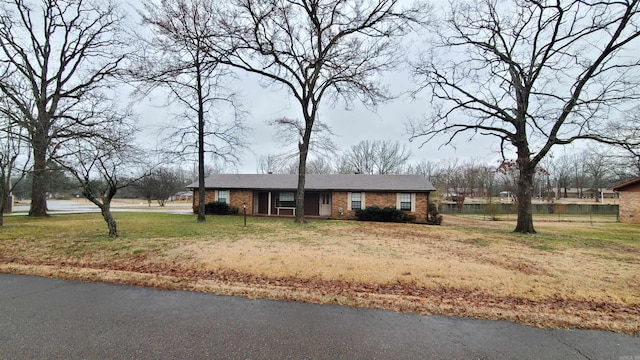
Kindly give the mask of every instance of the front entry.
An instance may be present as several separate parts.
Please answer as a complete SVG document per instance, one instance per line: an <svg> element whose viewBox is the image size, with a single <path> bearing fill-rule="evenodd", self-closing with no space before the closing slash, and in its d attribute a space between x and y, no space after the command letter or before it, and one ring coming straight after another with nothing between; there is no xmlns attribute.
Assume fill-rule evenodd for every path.
<svg viewBox="0 0 640 360"><path fill-rule="evenodd" d="M256 212L257 214L266 215L271 214L269 210L270 195L269 192L258 192L257 195L257 202L256 200L257 206Z"/></svg>
<svg viewBox="0 0 640 360"><path fill-rule="evenodd" d="M321 193L320 196L320 204L319 215L322 216L331 216L331 193Z"/></svg>

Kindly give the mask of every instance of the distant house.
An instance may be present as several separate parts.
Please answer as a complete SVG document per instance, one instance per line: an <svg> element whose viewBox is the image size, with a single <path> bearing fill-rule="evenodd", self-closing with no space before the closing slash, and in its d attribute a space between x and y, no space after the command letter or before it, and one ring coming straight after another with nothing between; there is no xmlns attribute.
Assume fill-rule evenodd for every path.
<svg viewBox="0 0 640 360"><path fill-rule="evenodd" d="M403 210L416 217L417 221L425 221L427 217L429 194L436 189L423 175L383 175L341 174L323 175L307 174L305 184L304 215L340 219L351 219L355 217L355 210L370 206L391 207ZM205 203L216 201L224 202L241 209L246 205L248 215L280 216L295 216L295 199L298 175L292 174L216 174L205 179L206 198ZM194 207L198 205L198 196L194 194L198 189L198 183L187 186L194 192L193 201Z"/></svg>
<svg viewBox="0 0 640 360"><path fill-rule="evenodd" d="M619 195L620 202L619 207L619 218L622 223L629 223L640 224L640 178L639 178L614 186L610 190L617 192Z"/></svg>
<svg viewBox="0 0 640 360"><path fill-rule="evenodd" d="M171 201L185 201L185 202L189 201L193 201L193 192L191 191L181 191L172 195L169 199Z"/></svg>
<svg viewBox="0 0 640 360"><path fill-rule="evenodd" d="M559 198L599 198L602 196L605 198L615 198L615 192L610 189L601 189L601 190L590 188L564 188L560 187L559 190ZM555 191L554 194L555 197Z"/></svg>

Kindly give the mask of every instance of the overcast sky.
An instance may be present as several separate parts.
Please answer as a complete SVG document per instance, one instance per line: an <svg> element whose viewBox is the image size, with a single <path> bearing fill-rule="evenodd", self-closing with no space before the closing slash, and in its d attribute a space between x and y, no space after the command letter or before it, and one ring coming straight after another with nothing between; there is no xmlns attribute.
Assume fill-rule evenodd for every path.
<svg viewBox="0 0 640 360"><path fill-rule="evenodd" d="M471 132L460 135L454 140L453 145L441 146L448 139L447 135L437 137L428 143L422 144L427 138L419 138L410 143L406 125L410 119L425 119L430 110L429 93L425 90L414 99L408 94L420 85L413 80L406 65L396 71L385 74L383 83L388 85L391 93L399 96L395 100L379 105L374 112L355 102L348 111L342 103L331 104L326 97L321 104L319 119L330 126L334 133L333 140L341 152L347 151L350 147L364 140L386 140L397 141L408 148L412 153L410 163L418 163L424 160L437 162L457 159L462 162L472 160L496 166L501 157L498 138L478 135L470 140ZM243 73L239 73L238 78L232 81L232 86L238 93L240 102L247 112L245 123L254 130L246 136L247 149L240 156L240 163L235 167L229 167L226 172L257 173L258 157L269 154L280 154L285 151L295 149L296 144L290 144L287 148L275 138L276 129L267 123L282 117L301 119L301 112L298 102L282 87L263 87L260 76ZM163 108L154 108L154 99L141 103L137 108L140 116L141 140L148 148L162 148L157 132L160 126L172 122L170 110ZM427 47L423 41L425 34L415 35L405 41L409 46L404 50L410 60L415 60L419 52ZM155 104L164 103L161 93L155 93ZM569 152L573 148L583 148L583 143L569 146ZM564 150L560 147L553 150L560 155ZM136 14L132 11L134 19Z"/></svg>
<svg viewBox="0 0 640 360"><path fill-rule="evenodd" d="M385 75L384 82L389 86L391 93L400 95L397 99L380 105L373 112L356 101L349 110L340 102L332 106L326 98L319 115L321 120L331 127L334 134L333 139L339 150L344 151L363 140L392 140L406 146L413 153L410 163L417 163L423 160L436 161L451 159L467 160L472 158L489 163L497 161L499 157L498 146L494 139L477 137L472 141L466 141L467 137L462 136L455 140L455 148L451 146L438 147L445 141L446 137L441 137L420 147L424 140L418 139L410 143L405 124L412 118L422 118L428 111L430 106L426 92L414 100L407 93L418 86L409 80L407 71L399 71ZM227 171L242 173L257 173L257 159L262 155L277 154L294 148L297 144L292 144L285 149L282 143L275 138L276 129L267 123L283 116L301 119L301 111L298 103L286 90L275 87L262 87L258 76L246 74L239 74L232 84L237 91L241 104L247 112L245 123L254 130L246 138L249 147L241 155L240 165ZM136 109L140 117L141 141L146 147L162 147L157 133L161 125L172 122L171 110L160 106L163 102L162 93L158 92L153 98L142 102Z"/></svg>
<svg viewBox="0 0 640 360"><path fill-rule="evenodd" d="M470 142L465 140L469 137L461 136L454 142L456 147L448 146L438 148L447 137L442 137L420 147L424 140L420 139L409 142L409 135L406 130L406 123L411 119L424 117L429 110L428 94L424 93L414 101L408 94L419 86L410 80L410 73L405 68L386 74L383 81L393 95L400 95L397 99L380 105L373 112L356 101L348 111L344 104L339 102L332 107L327 97L322 101L319 119L329 125L334 133L333 140L341 152L363 140L392 140L406 146L412 152L411 163L417 163L423 160L436 161L456 158L462 160L473 158L488 162L497 161L499 157L498 144L492 139L478 137ZM264 87L260 85L261 79L256 75L239 73L237 79L231 85L237 90L241 104L247 112L246 125L252 128L253 132L246 137L248 147L240 156L241 160L239 165L227 171L242 173L256 173L258 168L257 163L260 156L270 154L279 154L284 151L293 149L298 145L292 144L285 150L281 142L274 138L276 131L268 122L284 116L298 119L302 118L299 104L286 90L275 87ZM172 121L170 110L159 106L163 101L161 93L155 93L155 98L144 101L136 107L140 120L141 133L140 140L148 148L162 148L158 134L159 127ZM413 53L408 57L415 57L420 51L423 35L412 34L410 38L405 38L405 42L411 45L406 48L406 53ZM139 24L135 10L138 4L130 2L125 8L130 10L131 19L135 24Z"/></svg>

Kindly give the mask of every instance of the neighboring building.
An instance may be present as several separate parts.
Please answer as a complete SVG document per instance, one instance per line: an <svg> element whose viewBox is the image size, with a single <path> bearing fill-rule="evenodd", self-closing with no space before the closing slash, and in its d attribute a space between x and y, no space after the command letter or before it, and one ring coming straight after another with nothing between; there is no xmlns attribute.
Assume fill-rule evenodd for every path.
<svg viewBox="0 0 640 360"><path fill-rule="evenodd" d="M436 189L423 175L383 175L341 174L325 175L307 174L305 184L305 216L314 216L339 219L353 219L356 209L363 209L368 206L389 207L405 210L419 221L427 220L429 194ZM241 210L245 204L248 215L282 216L293 216L295 212L295 197L298 176L294 174L216 174L205 179L206 203L214 201L224 202ZM194 192L193 201L194 207L198 205L198 197L195 193L198 189L198 183L187 186Z"/></svg>
<svg viewBox="0 0 640 360"><path fill-rule="evenodd" d="M631 223L640 224L640 178L635 179L615 186L609 189L616 192L619 194L619 218L622 223Z"/></svg>
<svg viewBox="0 0 640 360"><path fill-rule="evenodd" d="M187 202L189 201L193 201L193 192L191 191L181 191L172 195L169 199L171 201L183 201Z"/></svg>
<svg viewBox="0 0 640 360"><path fill-rule="evenodd" d="M590 188L562 188L562 186L559 190L559 198L599 198L602 196L605 198L615 198L615 192L610 189L601 189L601 190Z"/></svg>

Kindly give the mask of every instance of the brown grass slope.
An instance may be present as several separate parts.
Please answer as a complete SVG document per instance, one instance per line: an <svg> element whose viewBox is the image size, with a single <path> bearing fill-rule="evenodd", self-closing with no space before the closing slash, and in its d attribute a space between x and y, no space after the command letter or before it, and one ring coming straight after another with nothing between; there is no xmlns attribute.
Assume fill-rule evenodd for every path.
<svg viewBox="0 0 640 360"><path fill-rule="evenodd" d="M624 224L589 222L542 222L536 225L540 234L524 236L511 233L513 222L493 222L449 216L443 226L332 221L318 221L301 227L282 219L251 219L246 229L239 217L213 217L205 224L197 224L192 217L182 215L118 213L123 237L112 241L106 237L99 215L68 215L39 219L9 217L0 232L0 271L96 281L123 283L170 289L183 289L257 298L270 298L388 309L426 314L441 314L514 321L542 327L602 329L627 333L640 333L640 228Z"/></svg>

